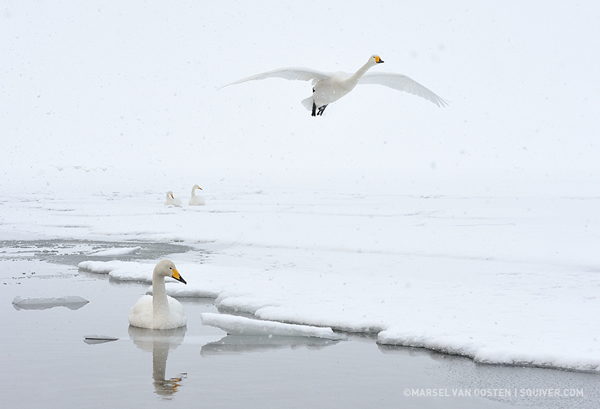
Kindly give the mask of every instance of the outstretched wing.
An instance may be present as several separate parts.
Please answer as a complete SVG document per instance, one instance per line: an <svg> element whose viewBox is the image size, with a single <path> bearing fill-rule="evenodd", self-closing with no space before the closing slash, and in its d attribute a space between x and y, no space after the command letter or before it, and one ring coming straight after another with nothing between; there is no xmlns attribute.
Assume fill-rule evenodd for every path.
<svg viewBox="0 0 600 409"><path fill-rule="evenodd" d="M313 85L319 81L330 77L332 75L307 68L281 68L275 70L258 74L233 82L222 87L220 89L230 85L233 85L253 80L260 80L268 78L275 77L291 80L313 81Z"/></svg>
<svg viewBox="0 0 600 409"><path fill-rule="evenodd" d="M359 84L377 84L386 86L400 91L404 91L426 99L440 107L444 107L448 105L448 101L443 99L425 87L405 75L390 73L367 73L359 79Z"/></svg>

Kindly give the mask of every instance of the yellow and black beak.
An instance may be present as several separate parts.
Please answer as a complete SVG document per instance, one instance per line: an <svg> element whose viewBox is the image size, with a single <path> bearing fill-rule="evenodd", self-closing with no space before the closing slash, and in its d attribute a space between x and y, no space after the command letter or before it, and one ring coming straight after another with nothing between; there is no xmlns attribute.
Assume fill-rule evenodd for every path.
<svg viewBox="0 0 600 409"><path fill-rule="evenodd" d="M172 269L172 278L173 278L185 284L187 284L188 283L184 280L176 269Z"/></svg>
<svg viewBox="0 0 600 409"><path fill-rule="evenodd" d="M384 63L384 61L378 56L376 56L375 59L376 63Z"/></svg>

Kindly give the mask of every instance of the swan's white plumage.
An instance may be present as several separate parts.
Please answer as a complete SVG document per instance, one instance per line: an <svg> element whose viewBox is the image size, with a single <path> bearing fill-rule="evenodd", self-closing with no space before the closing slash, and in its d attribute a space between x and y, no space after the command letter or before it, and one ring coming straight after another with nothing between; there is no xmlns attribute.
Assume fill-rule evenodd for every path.
<svg viewBox="0 0 600 409"><path fill-rule="evenodd" d="M189 201L189 205L192 206L196 206L205 205L205 201L203 197L201 196L197 196L195 192L197 190L195 189L202 190L198 185L194 185L191 191L191 196Z"/></svg>
<svg viewBox="0 0 600 409"><path fill-rule="evenodd" d="M178 301L171 297L166 295L165 282L165 277L171 277L184 283L186 283L177 270L173 262L169 260L163 260L157 264L154 270L152 283L153 295L144 295L137 301L131 309L128 317L130 325L137 327L159 330L173 329L185 326L187 322L183 307Z"/></svg>
<svg viewBox="0 0 600 409"><path fill-rule="evenodd" d="M165 206L169 206L182 207L182 202L179 198L175 198L172 191L168 191L166 194L166 200L164 204Z"/></svg>
<svg viewBox="0 0 600 409"><path fill-rule="evenodd" d="M183 307L180 302L170 296L166 295L169 309L168 314L155 317L153 309L153 299L154 295L144 295L136 302L130 311L129 316L129 324L135 327L154 329L171 329L185 326L187 322Z"/></svg>
<svg viewBox="0 0 600 409"><path fill-rule="evenodd" d="M406 76L401 74L387 73L367 73L359 79L359 84L375 84L382 85L401 91L407 92L426 99L440 107L444 107L448 105L448 102L417 82Z"/></svg>
<svg viewBox="0 0 600 409"><path fill-rule="evenodd" d="M221 88L253 80L259 80L273 77L277 77L289 80L313 81L314 86L318 81L326 79L331 76L331 74L302 67L289 67L287 68L276 69L271 71L258 74L233 82L222 87Z"/></svg>
<svg viewBox="0 0 600 409"><path fill-rule="evenodd" d="M248 77L231 83L226 86L242 83L248 81L276 77L293 80L313 81L313 94L301 102L307 109L312 110L312 115L322 115L323 111L328 104L336 101L350 92L358 84L377 84L387 86L394 89L407 92L424 98L440 107L448 106L448 102L417 82L406 76L399 74L373 73L367 74L368 70L375 65L383 62L378 55L373 55L356 73L350 74L341 72L333 73L327 73L305 68L282 68Z"/></svg>

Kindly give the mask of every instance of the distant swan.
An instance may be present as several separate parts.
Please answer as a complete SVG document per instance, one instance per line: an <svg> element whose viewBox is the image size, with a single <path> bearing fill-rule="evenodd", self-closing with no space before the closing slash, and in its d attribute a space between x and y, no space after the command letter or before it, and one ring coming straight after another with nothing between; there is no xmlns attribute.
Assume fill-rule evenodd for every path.
<svg viewBox="0 0 600 409"><path fill-rule="evenodd" d="M168 191L166 194L166 200L164 204L165 206L169 206L182 207L182 203L180 199L174 197L174 196L172 191Z"/></svg>
<svg viewBox="0 0 600 409"><path fill-rule="evenodd" d="M258 80L273 77L278 77L290 80L297 80L312 81L313 87L313 92L312 96L302 101L303 105L312 112L312 116L322 115L328 104L336 101L350 92L358 84L377 84L387 86L396 90L403 91L425 98L440 107L448 106L448 102L438 96L430 90L404 75L391 73L366 73L371 67L384 62L378 55L372 55L367 62L354 75L342 72L332 73L326 73L306 68L282 68L248 77L226 85L222 88L252 80Z"/></svg>
<svg viewBox="0 0 600 409"><path fill-rule="evenodd" d="M145 295L140 298L132 308L129 314L129 322L131 326L159 330L173 329L185 326L187 321L185 315L182 305L178 301L171 297L166 295L165 282L165 277L171 277L181 282L186 283L177 270L173 262L169 260L162 260L154 268L152 283L153 295Z"/></svg>
<svg viewBox="0 0 600 409"><path fill-rule="evenodd" d="M194 206L205 205L205 201L203 197L201 196L196 196L195 191L197 190L195 189L202 190L198 185L194 185L191 192L191 197L189 201L189 206Z"/></svg>

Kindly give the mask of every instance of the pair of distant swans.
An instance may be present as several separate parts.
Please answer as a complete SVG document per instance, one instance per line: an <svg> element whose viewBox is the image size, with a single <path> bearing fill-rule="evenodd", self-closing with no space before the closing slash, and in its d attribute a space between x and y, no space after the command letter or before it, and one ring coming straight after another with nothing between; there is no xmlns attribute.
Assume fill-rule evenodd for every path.
<svg viewBox="0 0 600 409"><path fill-rule="evenodd" d="M292 80L312 81L313 89L312 95L301 102L310 111L312 116L322 116L326 107L349 93L359 84L377 84L386 86L400 91L404 91L424 98L440 107L448 106L448 102L417 82L404 75L391 73L366 73L370 68L384 62L378 55L372 55L364 66L353 74L341 72L333 73L326 73L306 68L282 68L248 77L229 84L224 87L249 81L277 77Z"/></svg>
<svg viewBox="0 0 600 409"><path fill-rule="evenodd" d="M191 196L189 202L188 202L190 206L198 206L205 205L205 199L201 196L196 196L195 190L203 190L198 185L194 185L191 192ZM182 207L182 202L179 198L175 198L172 191L168 191L166 194L166 200L164 204L165 206L169 206Z"/></svg>

